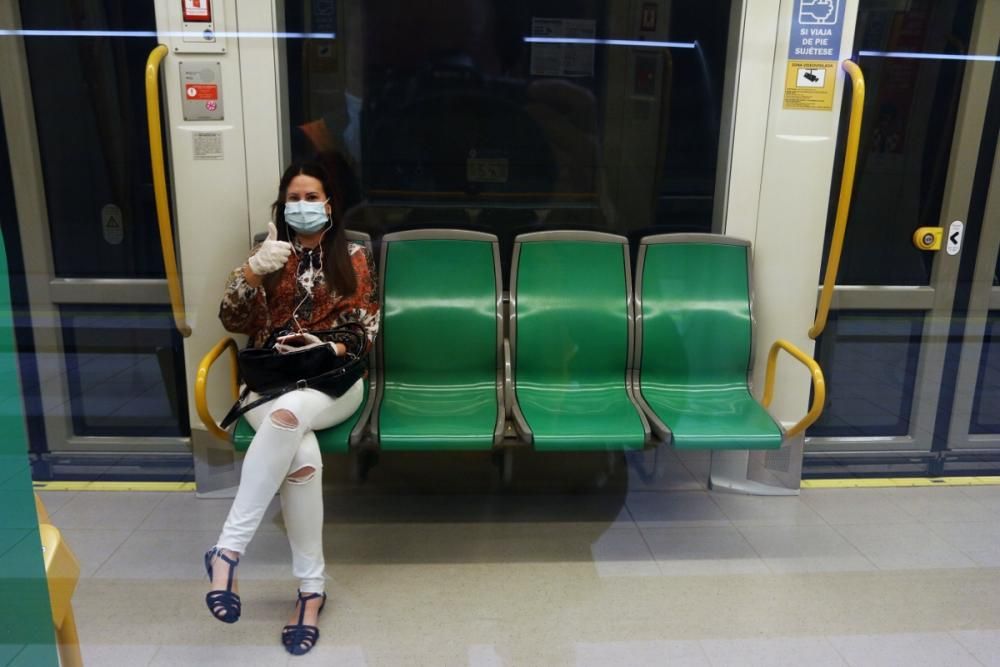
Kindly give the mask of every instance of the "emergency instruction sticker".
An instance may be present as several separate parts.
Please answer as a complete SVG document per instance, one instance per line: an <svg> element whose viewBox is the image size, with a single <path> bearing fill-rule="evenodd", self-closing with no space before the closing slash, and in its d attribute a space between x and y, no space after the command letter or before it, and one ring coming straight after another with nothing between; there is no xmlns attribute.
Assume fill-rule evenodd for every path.
<svg viewBox="0 0 1000 667"><path fill-rule="evenodd" d="M195 132L193 135L193 157L197 160L212 160L223 159L222 132Z"/></svg>
<svg viewBox="0 0 1000 667"><path fill-rule="evenodd" d="M844 0L795 0L792 17L783 105L784 109L815 110L832 110L843 26Z"/></svg>

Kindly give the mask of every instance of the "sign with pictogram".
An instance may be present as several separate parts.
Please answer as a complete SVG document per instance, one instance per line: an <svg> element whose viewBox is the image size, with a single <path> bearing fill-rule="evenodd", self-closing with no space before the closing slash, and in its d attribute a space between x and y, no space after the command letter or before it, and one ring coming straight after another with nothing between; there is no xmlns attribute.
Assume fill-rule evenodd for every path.
<svg viewBox="0 0 1000 667"><path fill-rule="evenodd" d="M795 0L790 32L785 90L783 107L787 109L810 110L832 110L837 64L840 53L845 0Z"/></svg>

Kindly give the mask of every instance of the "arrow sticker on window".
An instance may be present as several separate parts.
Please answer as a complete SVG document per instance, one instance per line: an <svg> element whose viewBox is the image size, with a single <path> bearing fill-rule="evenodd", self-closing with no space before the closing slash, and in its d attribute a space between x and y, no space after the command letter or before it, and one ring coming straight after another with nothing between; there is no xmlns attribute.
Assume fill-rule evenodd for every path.
<svg viewBox="0 0 1000 667"><path fill-rule="evenodd" d="M948 255L957 255L961 248L964 224L960 221L955 221L951 223L948 232L948 240L946 250Z"/></svg>

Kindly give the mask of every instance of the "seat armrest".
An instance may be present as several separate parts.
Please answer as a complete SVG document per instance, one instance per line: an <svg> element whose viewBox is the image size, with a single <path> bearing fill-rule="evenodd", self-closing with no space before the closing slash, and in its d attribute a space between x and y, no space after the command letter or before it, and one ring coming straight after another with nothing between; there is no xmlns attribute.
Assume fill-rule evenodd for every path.
<svg viewBox="0 0 1000 667"><path fill-rule="evenodd" d="M238 349L235 340L230 337L223 337L201 360L198 367L195 384L195 404L198 415L209 432L217 438L228 441L229 437L228 432L222 429L211 414L207 404L207 384L209 372L213 364L224 351L228 349L230 353L231 367L231 389L234 402L239 396L237 355Z"/></svg>
<svg viewBox="0 0 1000 667"><path fill-rule="evenodd" d="M816 421L821 416L825 400L825 380L821 369L817 362L792 343L783 339L778 339L772 344L767 361L764 395L761 404L768 409L773 399L776 366L778 352L783 349L809 369L811 375L813 388L813 400L809 412L785 433L785 438L791 438L802 432Z"/></svg>

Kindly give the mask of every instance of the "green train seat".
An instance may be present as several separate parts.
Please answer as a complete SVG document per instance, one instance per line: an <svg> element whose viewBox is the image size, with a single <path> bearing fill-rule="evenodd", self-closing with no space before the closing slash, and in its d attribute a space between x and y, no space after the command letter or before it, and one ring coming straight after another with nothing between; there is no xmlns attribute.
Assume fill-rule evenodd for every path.
<svg viewBox="0 0 1000 667"><path fill-rule="evenodd" d="M651 443L651 429L635 401L628 381L633 323L628 242L624 237L596 232L552 231L523 234L515 238L512 262L510 328L512 391L510 408L517 433L538 451L579 451L637 449Z"/></svg>
<svg viewBox="0 0 1000 667"><path fill-rule="evenodd" d="M633 382L638 400L658 436L671 440L677 449L777 449L787 437L801 433L817 417L822 407L823 377L818 365L794 345L784 340L775 341L769 356L763 405L751 396L748 380L752 365L753 320L751 310L751 243L740 239L710 234L665 234L642 238L637 258L636 305L637 310L636 359ZM816 391L812 412L787 432L766 410L772 398L777 352L783 348L809 368Z"/></svg>
<svg viewBox="0 0 1000 667"><path fill-rule="evenodd" d="M383 372L375 394L370 433L382 451L488 450L501 443L504 426L502 291L498 239L492 234L461 230L427 229L389 233L382 238L379 285L382 308L382 327L376 346L379 367Z"/></svg>

